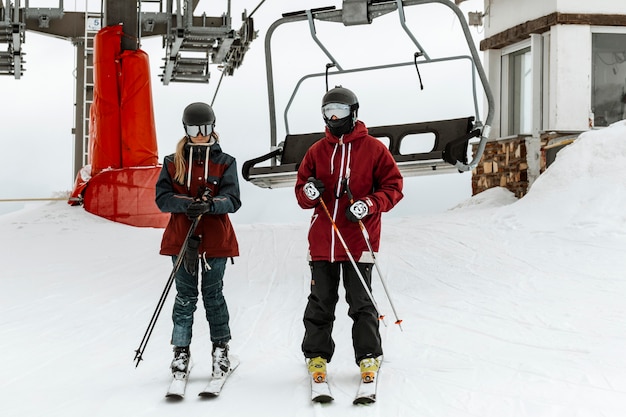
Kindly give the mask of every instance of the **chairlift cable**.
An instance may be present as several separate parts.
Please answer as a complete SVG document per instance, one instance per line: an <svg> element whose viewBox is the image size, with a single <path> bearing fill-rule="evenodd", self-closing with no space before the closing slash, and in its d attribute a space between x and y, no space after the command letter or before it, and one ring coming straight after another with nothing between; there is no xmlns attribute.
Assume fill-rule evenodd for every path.
<svg viewBox="0 0 626 417"><path fill-rule="evenodd" d="M265 1L266 0L262 0L255 8L250 14L248 17L248 18L252 17L252 16L259 8Z"/></svg>
<svg viewBox="0 0 626 417"><path fill-rule="evenodd" d="M216 89L212 100L211 103L211 107L213 107L217 94L221 85L221 83L225 73L223 70L221 75Z"/></svg>

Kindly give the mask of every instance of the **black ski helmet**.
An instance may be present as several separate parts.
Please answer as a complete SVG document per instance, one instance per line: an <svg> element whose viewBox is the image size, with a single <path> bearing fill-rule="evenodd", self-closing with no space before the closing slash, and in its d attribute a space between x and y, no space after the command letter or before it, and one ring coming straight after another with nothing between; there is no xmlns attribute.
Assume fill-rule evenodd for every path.
<svg viewBox="0 0 626 417"><path fill-rule="evenodd" d="M341 86L337 86L329 91L324 95L322 102L322 106L331 103L338 103L350 105L354 110L358 109L359 105L358 100L355 94L350 90Z"/></svg>
<svg viewBox="0 0 626 417"><path fill-rule="evenodd" d="M353 129L357 119L359 104L356 95L350 90L341 86L337 86L330 90L323 96L322 103L322 108L329 103L338 103L348 105L350 106L350 114L345 118L334 120L329 119L324 116L324 120L327 126L333 135L339 137L344 134L351 132Z"/></svg>
<svg viewBox="0 0 626 417"><path fill-rule="evenodd" d="M182 120L184 126L190 126L215 125L215 115L213 109L208 104L201 102L195 102L190 104L185 108L183 113Z"/></svg>

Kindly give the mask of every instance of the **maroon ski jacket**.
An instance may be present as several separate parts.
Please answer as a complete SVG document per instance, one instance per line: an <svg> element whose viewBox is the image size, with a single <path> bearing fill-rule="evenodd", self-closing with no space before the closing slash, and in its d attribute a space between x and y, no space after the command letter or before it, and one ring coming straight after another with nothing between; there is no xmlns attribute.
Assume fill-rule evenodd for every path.
<svg viewBox="0 0 626 417"><path fill-rule="evenodd" d="M373 261L359 225L348 220L345 213L350 204L345 185L347 183L355 201L362 200L368 204L369 214L362 221L368 233L374 252L378 252L381 228L381 213L389 211L402 199L403 179L394 159L385 145L379 140L369 135L366 127L363 122L357 121L353 131L343 136L342 140L335 137L326 129L325 137L311 146L305 155L298 170L295 192L298 203L304 209L314 208L308 236L310 260L323 260L332 262L350 260L332 225L329 214L335 223L355 261L372 263ZM322 197L329 212L328 216L319 200L310 201L302 190L310 177L314 177L322 181L326 187Z"/></svg>
<svg viewBox="0 0 626 417"><path fill-rule="evenodd" d="M193 153L192 164L187 163L189 184L181 184L175 181L174 154L165 157L161 172L156 184L156 202L161 211L172 213L162 239L160 255L178 255L191 223L184 212L198 194L198 190L211 189L213 198L213 211L202 216L194 233L202 238L199 253L211 258L239 256L239 250L235 232L228 215L237 211L241 207L240 194L235 159L222 151L218 143L210 147L210 155L205 152L197 152L197 157Z"/></svg>

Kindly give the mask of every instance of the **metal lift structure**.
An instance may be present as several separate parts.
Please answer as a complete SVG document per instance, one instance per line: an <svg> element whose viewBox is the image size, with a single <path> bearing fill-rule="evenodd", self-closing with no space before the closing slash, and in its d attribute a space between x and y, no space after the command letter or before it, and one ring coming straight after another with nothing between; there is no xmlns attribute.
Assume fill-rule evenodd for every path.
<svg viewBox="0 0 626 417"><path fill-rule="evenodd" d="M242 167L242 174L245 179L262 188L273 188L291 186L295 183L298 167L305 153L312 144L324 137L324 132L302 133L289 132L288 113L302 83L308 79L325 77L328 89L328 77L415 65L419 75L419 67L442 62L469 61L471 65L471 78L474 105L473 114L461 118L368 127L370 134L389 143L389 149L404 176L427 175L450 172L465 172L474 168L482 156L494 114L494 99L466 20L457 5L461 1L439 0L343 0L343 8L336 10L334 6L285 14L270 26L265 38L266 74L267 79L270 121L270 152L257 158L245 162ZM385 63L374 66L348 68L331 54L332 47L326 47L317 34L315 21L343 24L348 31L351 27L370 25L377 17L396 12L403 30L414 49L408 52L414 61ZM283 25L303 21L308 22L311 36L330 62L326 66L326 72L306 74L299 79L283 111L283 117L286 136L279 142L277 135L277 117L272 42L272 37L277 28ZM434 58L423 48L406 23L405 8L430 4L436 3L449 8L460 23L470 55L448 56ZM411 136L434 137L432 149L422 152L401 152L402 141ZM476 74L482 87L487 104L486 118L481 120L479 110ZM416 94L413 90L407 91L389 91L388 98L399 100L406 94ZM468 162L468 145L471 140L478 141L477 150L472 160ZM380 33L386 37L388 48L397 48L397 43L386 34ZM442 93L448 93L443 85Z"/></svg>
<svg viewBox="0 0 626 417"><path fill-rule="evenodd" d="M93 100L93 38L102 27L121 23L123 27L122 50L137 50L142 37L162 36L165 52L163 71L160 77L164 85L174 82L208 83L210 78L209 64L218 64L223 76L231 76L241 64L250 44L257 36L252 17L242 13L242 26L237 30L233 29L229 1L227 10L220 16L194 15L199 0L103 0L98 2L102 7L97 10L89 10L86 0L84 12L66 11L62 0L58 1L57 7L48 8L30 7L28 0L0 0L0 74L20 79L24 74L26 67L24 43L27 30L71 41L76 48L76 73L74 170L76 172L88 163L89 123L90 107Z"/></svg>

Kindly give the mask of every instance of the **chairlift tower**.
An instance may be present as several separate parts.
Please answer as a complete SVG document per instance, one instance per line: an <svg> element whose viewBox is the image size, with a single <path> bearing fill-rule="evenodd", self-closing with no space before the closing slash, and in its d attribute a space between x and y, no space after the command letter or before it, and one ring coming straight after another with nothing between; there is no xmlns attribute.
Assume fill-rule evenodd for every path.
<svg viewBox="0 0 626 417"><path fill-rule="evenodd" d="M230 0L227 11L220 16L193 15L200 0L105 0L100 2L102 10L88 10L88 0L85 1L85 11L65 11L62 0L58 0L58 6L52 8L30 7L28 0L0 0L0 74L20 79L26 71L23 46L26 32L31 31L71 41L76 49L75 125L72 131L75 137L73 169L75 173L88 163L90 106L93 100L93 71L94 37L102 27L122 24L123 32L121 50L136 50L140 45L141 37L162 36L166 52L161 79L164 85L174 82L209 83L209 64L219 64L223 75L232 75L241 64L251 42L257 37L252 18L243 13L241 29L233 30L231 26Z"/></svg>

